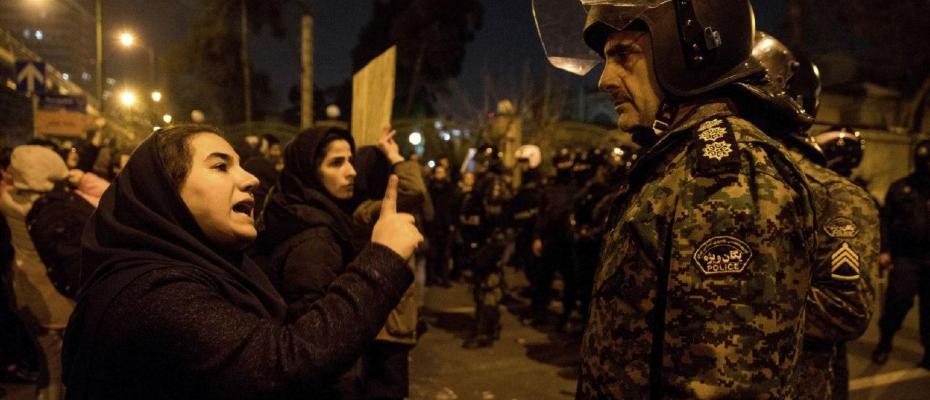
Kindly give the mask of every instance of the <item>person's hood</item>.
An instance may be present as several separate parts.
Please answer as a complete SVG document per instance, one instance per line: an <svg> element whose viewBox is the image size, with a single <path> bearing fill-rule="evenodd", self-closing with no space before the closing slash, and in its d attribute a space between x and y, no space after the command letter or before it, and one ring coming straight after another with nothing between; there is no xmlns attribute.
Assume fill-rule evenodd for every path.
<svg viewBox="0 0 930 400"><path fill-rule="evenodd" d="M351 214L356 202L337 199L328 194L319 178L317 170L324 156L322 148L334 139L347 140L354 154L354 140L349 132L341 129L311 129L300 133L284 149L284 168L278 178L276 186L270 194L258 225L261 246L272 246L309 228L321 226L328 227L345 242L351 242Z"/></svg>
<svg viewBox="0 0 930 400"><path fill-rule="evenodd" d="M39 192L47 192L53 189L56 183L68 178L68 169L63 159L55 152L45 147L36 145L23 145L15 147L11 156L9 169L13 179L13 186L19 190Z"/></svg>
<svg viewBox="0 0 930 400"><path fill-rule="evenodd" d="M98 328L103 322L114 298L137 278L152 271L168 268L187 271L209 280L218 293L231 304L258 316L283 321L286 315L286 305L261 269L245 255L224 253L208 241L188 208L174 187L156 143L157 131L143 142L134 153L125 168L105 192L96 211L88 221L82 237L81 286L78 296L78 303L69 323L63 351L64 376L65 382L79 382L88 379L85 375L93 363Z"/></svg>

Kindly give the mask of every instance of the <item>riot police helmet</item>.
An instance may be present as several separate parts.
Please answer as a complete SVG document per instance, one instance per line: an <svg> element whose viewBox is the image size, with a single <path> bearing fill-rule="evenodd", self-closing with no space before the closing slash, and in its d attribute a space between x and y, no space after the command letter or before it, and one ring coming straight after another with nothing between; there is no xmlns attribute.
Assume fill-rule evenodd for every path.
<svg viewBox="0 0 930 400"><path fill-rule="evenodd" d="M797 58L798 65L792 77L789 79L786 90L788 94L800 104L806 113L812 117L816 117L819 109L820 97L822 87L819 69L807 56L799 55Z"/></svg>
<svg viewBox="0 0 930 400"><path fill-rule="evenodd" d="M553 165L556 169L561 170L571 170L573 167L575 159L573 151L570 148L564 147L556 151L552 158Z"/></svg>
<svg viewBox="0 0 930 400"><path fill-rule="evenodd" d="M755 27L753 10L748 0L580 0L588 6L584 32L584 42L594 51L603 57L604 46L610 33L631 29L645 29L652 39L654 70L659 86L671 97L686 98L705 93L762 72L762 68L751 56Z"/></svg>
<svg viewBox="0 0 930 400"><path fill-rule="evenodd" d="M825 155L827 162L827 167L845 176L849 176L854 168L858 167L862 160L864 147L864 143L859 132L849 127L835 126L815 136L815 140Z"/></svg>
<svg viewBox="0 0 930 400"><path fill-rule="evenodd" d="M531 144L521 145L516 151L515 156L516 160L521 163L525 163L526 168L531 169L535 169L541 164L542 158L542 154L541 150L537 145Z"/></svg>

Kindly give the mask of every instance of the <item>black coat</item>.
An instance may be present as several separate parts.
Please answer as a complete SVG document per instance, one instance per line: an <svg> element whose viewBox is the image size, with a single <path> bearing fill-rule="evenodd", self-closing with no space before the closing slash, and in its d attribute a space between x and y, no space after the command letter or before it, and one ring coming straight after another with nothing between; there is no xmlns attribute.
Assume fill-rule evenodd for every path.
<svg viewBox="0 0 930 400"><path fill-rule="evenodd" d="M234 399L311 397L361 355L413 279L402 258L386 247L372 244L361 250L360 254L305 313L287 322L285 304L262 271L243 254L224 254L211 247L178 194L173 190L153 137L142 143L114 184L108 189L84 234L84 284L66 333L63 355L64 377L68 399Z"/></svg>
<svg viewBox="0 0 930 400"><path fill-rule="evenodd" d="M884 207L881 214L882 236L882 252L890 252L896 256L926 257L930 256L930 214L930 178L922 179L920 175L916 173L892 183L887 193Z"/></svg>

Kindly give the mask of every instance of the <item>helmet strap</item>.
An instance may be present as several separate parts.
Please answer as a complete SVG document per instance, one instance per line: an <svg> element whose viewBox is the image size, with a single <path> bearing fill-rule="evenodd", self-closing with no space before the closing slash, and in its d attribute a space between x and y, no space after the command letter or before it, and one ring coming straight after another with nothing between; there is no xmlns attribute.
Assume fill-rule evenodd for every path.
<svg viewBox="0 0 930 400"><path fill-rule="evenodd" d="M674 119L679 109L679 106L663 100L660 106L652 126L652 129L656 137L661 136L669 130Z"/></svg>

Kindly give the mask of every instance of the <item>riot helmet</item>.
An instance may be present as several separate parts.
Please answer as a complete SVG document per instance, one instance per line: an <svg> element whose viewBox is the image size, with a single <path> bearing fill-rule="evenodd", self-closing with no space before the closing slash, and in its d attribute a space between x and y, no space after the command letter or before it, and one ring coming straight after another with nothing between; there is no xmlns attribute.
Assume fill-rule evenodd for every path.
<svg viewBox="0 0 930 400"><path fill-rule="evenodd" d="M573 167L575 160L574 153L571 149L563 147L556 151L552 158L553 166L558 170L568 170L570 171Z"/></svg>
<svg viewBox="0 0 930 400"><path fill-rule="evenodd" d="M533 9L539 35L548 59L556 67L578 74L586 74L602 59L604 46L610 33L625 30L633 24L643 27L651 37L653 45L653 68L660 86L670 97L687 98L708 92L763 71L750 56L755 28L753 11L748 0L582 0L578 2L562 0L533 0ZM583 38L589 49L584 49L577 38L578 32L583 32Z"/></svg>
<svg viewBox="0 0 930 400"><path fill-rule="evenodd" d="M788 146L803 153L810 160L825 166L827 162L819 146L808 132L814 119L787 90L787 85L792 81L799 64L792 53L781 41L761 31L756 33L752 55L766 70L766 74L760 79L743 81L735 84L735 88L749 96L749 104L742 109L745 117Z"/></svg>
<svg viewBox="0 0 930 400"><path fill-rule="evenodd" d="M767 115L780 121L784 120L792 122L793 126L788 129L793 132L802 130L806 131L813 124L813 117L805 112L803 108L787 91L787 87L799 65L792 52L781 42L772 36L760 31L755 34L754 46L752 52L752 57L764 67L766 72L762 79L742 81L734 86L749 95L756 104L760 104Z"/></svg>
<svg viewBox="0 0 930 400"><path fill-rule="evenodd" d="M805 56L797 56L798 66L793 75L788 81L786 92L801 105L805 112L812 117L816 117L819 108L820 96L822 89L819 68L810 59Z"/></svg>
<svg viewBox="0 0 930 400"><path fill-rule="evenodd" d="M474 157L475 167L475 172L480 175L487 172L500 173L502 166L499 151L494 146L486 144L478 147Z"/></svg>
<svg viewBox="0 0 930 400"><path fill-rule="evenodd" d="M515 157L520 164L525 166L526 169L536 169L541 164L542 158L541 150L538 146L531 144L527 144L519 147L515 153Z"/></svg>
<svg viewBox="0 0 930 400"><path fill-rule="evenodd" d="M827 167L840 174L847 177L851 176L852 169L856 168L862 161L864 144L860 133L849 127L833 127L822 133L818 134L815 138L818 144L823 151L827 161Z"/></svg>
<svg viewBox="0 0 930 400"><path fill-rule="evenodd" d="M583 184L592 178L596 174L597 170L603 162L603 150L597 147L586 149L578 149L576 153L573 167L573 171L575 178L578 183Z"/></svg>

